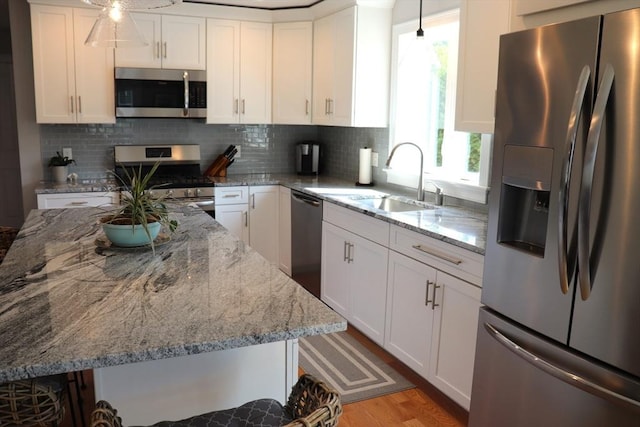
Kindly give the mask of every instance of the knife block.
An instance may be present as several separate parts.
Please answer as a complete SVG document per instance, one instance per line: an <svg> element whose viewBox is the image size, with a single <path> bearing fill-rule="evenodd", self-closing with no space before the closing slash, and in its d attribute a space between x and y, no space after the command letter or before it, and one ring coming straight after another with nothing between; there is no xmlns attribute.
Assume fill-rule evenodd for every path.
<svg viewBox="0 0 640 427"><path fill-rule="evenodd" d="M213 163L209 167L206 171L204 175L212 177L225 177L227 174L227 167L229 164L229 159L222 155L219 155Z"/></svg>

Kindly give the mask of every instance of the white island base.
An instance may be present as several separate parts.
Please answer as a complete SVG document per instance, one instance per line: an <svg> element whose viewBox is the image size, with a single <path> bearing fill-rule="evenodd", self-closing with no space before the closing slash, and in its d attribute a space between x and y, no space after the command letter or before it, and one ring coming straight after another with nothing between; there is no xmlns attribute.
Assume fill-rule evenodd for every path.
<svg viewBox="0 0 640 427"><path fill-rule="evenodd" d="M284 404L298 376L298 339L198 354L94 369L95 400L106 400L117 410L123 421L123 425L148 425L164 420L177 420L212 411L235 407L252 400L263 398L273 398Z"/></svg>

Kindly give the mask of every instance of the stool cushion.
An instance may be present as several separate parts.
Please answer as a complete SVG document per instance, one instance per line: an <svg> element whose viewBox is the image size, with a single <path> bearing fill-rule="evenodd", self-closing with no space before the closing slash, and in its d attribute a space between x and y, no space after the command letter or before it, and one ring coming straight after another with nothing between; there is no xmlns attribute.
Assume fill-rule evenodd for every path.
<svg viewBox="0 0 640 427"><path fill-rule="evenodd" d="M236 408L212 412L196 416L180 421L164 421L154 424L153 427L280 427L289 423L294 420L285 410L283 406L277 401L272 399L259 399L242 405Z"/></svg>

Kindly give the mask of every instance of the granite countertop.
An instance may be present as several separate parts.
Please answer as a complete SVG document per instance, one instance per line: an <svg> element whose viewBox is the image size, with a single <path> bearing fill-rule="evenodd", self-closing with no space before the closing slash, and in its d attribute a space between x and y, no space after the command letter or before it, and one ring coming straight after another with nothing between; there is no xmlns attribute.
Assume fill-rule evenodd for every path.
<svg viewBox="0 0 640 427"><path fill-rule="evenodd" d="M86 192L96 192L119 191L119 184L115 180L101 179L87 179L85 180L79 180L75 183L58 183L43 181L36 187L35 192L37 194L73 193Z"/></svg>
<svg viewBox="0 0 640 427"><path fill-rule="evenodd" d="M345 193L339 195L328 192L324 194L318 193L318 189L335 188L342 190L353 189L355 193L365 187L356 187L354 183L341 179L324 176L303 176L292 174L233 174L226 177L212 177L211 181L217 186L256 185L281 185L306 193L342 206L448 243L461 248L483 255L486 247L487 215L485 211L464 206L453 206L445 202L445 206L438 206L433 209L405 212L388 212L376 209L366 208L354 201L344 197ZM107 191L105 186L100 187L100 183L80 183L75 185L65 184L50 184L44 183L36 189L36 193L48 193L94 191ZM393 190L389 190L375 185L372 190L393 194ZM91 190L92 186L103 189ZM404 197L408 202L411 198Z"/></svg>
<svg viewBox="0 0 640 427"><path fill-rule="evenodd" d="M111 248L101 243L104 235L97 221L105 210L94 208L31 211L0 269L0 382L93 368L214 351L338 331L346 329L346 321L242 242L233 237L220 225L199 209L185 206L174 206L171 216L181 224L167 243L156 245L155 254L148 248Z"/></svg>
<svg viewBox="0 0 640 427"><path fill-rule="evenodd" d="M345 180L322 176L315 177L281 174L252 174L242 175L238 174L220 178L211 178L216 186L249 185L282 185L342 206L448 243L484 256L486 244L487 222L487 214L481 210L467 207L450 205L436 206L432 209L403 212L390 212L365 207L356 200L345 197L352 189L354 194L366 188L385 193L393 194L392 190L377 186L371 187L356 187L354 183ZM412 203L410 198L401 196L397 198ZM326 189L336 189L341 191L332 192Z"/></svg>

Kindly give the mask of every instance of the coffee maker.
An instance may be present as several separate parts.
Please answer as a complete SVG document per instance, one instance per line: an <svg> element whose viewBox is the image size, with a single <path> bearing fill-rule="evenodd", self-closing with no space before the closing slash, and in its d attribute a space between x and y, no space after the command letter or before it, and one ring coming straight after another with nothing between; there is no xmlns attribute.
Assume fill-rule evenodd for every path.
<svg viewBox="0 0 640 427"><path fill-rule="evenodd" d="M318 144L310 142L304 142L296 144L296 172L301 175L317 175L319 172L320 148Z"/></svg>

